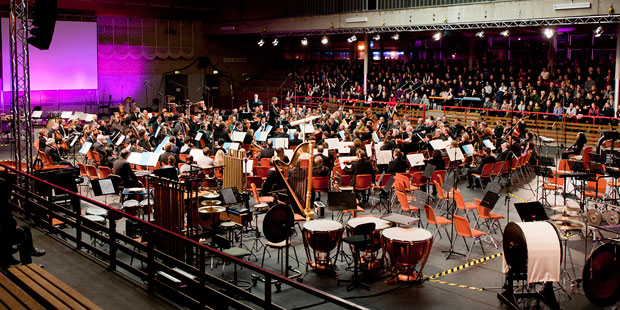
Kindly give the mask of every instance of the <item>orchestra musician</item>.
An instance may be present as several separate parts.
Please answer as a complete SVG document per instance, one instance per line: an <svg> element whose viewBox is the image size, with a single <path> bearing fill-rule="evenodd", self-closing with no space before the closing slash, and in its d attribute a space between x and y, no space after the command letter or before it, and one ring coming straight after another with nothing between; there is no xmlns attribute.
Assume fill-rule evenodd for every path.
<svg viewBox="0 0 620 310"><path fill-rule="evenodd" d="M492 154L490 148L484 147L481 152L480 157L474 167L470 168L467 173L468 181L468 188L474 188L473 178L472 174L482 174L482 169L485 164L494 163L496 162L496 158Z"/></svg>
<svg viewBox="0 0 620 310"><path fill-rule="evenodd" d="M271 102L269 108L269 115L268 124L272 126L273 127L275 127L276 123L276 119L279 114L279 111L277 107L276 107L278 100L276 97L272 97Z"/></svg>
<svg viewBox="0 0 620 310"><path fill-rule="evenodd" d="M410 170L409 169L409 164L407 160L403 155L400 149L399 148L395 148L393 152L393 159L389 164L387 173L394 175L397 173L405 173Z"/></svg>
<svg viewBox="0 0 620 310"><path fill-rule="evenodd" d="M357 149L357 160L353 161L351 167L345 167L344 172L349 175L351 175L351 186L355 186L356 180L357 175L369 174L373 177L370 179L375 180L375 170L368 157L363 149ZM362 194L362 202L368 202L368 196L367 192Z"/></svg>
<svg viewBox="0 0 620 310"><path fill-rule="evenodd" d="M579 155L583 149L587 142L587 138L583 132L579 132L577 135L577 139L575 143L566 149L562 152L562 159L567 159L572 155Z"/></svg>
<svg viewBox="0 0 620 310"><path fill-rule="evenodd" d="M114 161L113 166L113 173L121 178L123 187L127 188L136 187L142 187L142 185L133 171L130 164L127 160L129 156L130 152L128 149L123 149L120 153L118 159Z"/></svg>
<svg viewBox="0 0 620 310"><path fill-rule="evenodd" d="M101 161L101 164L108 167L112 168L114 157L110 148L106 145L107 141L107 138L103 135L99 134L96 141L92 146L92 149L98 153Z"/></svg>
<svg viewBox="0 0 620 310"><path fill-rule="evenodd" d="M262 150L258 158L258 160L261 160L263 158L271 158L274 156L275 152L273 146L273 142L272 140L268 140L267 142L267 146Z"/></svg>
<svg viewBox="0 0 620 310"><path fill-rule="evenodd" d="M59 148L56 144L54 140L55 139L47 139L45 145L45 150L44 152L51 157L53 164L58 165L71 165L71 163L63 159L60 154L58 148Z"/></svg>

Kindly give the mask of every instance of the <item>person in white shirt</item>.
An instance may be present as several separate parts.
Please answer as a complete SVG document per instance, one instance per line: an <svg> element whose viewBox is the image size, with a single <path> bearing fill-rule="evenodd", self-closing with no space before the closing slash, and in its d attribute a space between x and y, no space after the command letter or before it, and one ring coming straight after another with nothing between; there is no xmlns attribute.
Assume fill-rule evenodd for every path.
<svg viewBox="0 0 620 310"><path fill-rule="evenodd" d="M214 162L212 158L208 155L210 155L210 151L208 147L205 147L203 150L203 155L205 155L201 157L196 159L196 163L199 167L203 168L208 167L212 167Z"/></svg>
<svg viewBox="0 0 620 310"><path fill-rule="evenodd" d="M193 156L189 155L186 159L186 163L181 166L180 169L180 174L185 174L189 173L192 169L196 169L198 168L197 166L193 164Z"/></svg>

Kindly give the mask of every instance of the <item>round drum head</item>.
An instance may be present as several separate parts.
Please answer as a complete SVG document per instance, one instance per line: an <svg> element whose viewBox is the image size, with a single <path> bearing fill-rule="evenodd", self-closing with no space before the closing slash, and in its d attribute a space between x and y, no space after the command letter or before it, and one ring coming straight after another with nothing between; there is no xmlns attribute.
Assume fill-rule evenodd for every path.
<svg viewBox="0 0 620 310"><path fill-rule="evenodd" d="M263 222L263 232L267 240L274 243L278 243L286 240L287 237L292 233L292 229L294 226L294 214L292 210L288 205L280 204L271 208L265 215Z"/></svg>
<svg viewBox="0 0 620 310"><path fill-rule="evenodd" d="M515 222L509 222L506 226L504 230L503 249L504 248L506 263L516 272L527 272L527 262L528 258L527 249L527 243L524 235L520 227Z"/></svg>
<svg viewBox="0 0 620 310"><path fill-rule="evenodd" d="M602 217L601 212L596 209L591 209L587 211L587 220L589 225L596 226L600 225L602 222Z"/></svg>
<svg viewBox="0 0 620 310"><path fill-rule="evenodd" d="M595 249L587 261L584 267L582 276L583 282L583 289L588 299L594 304L600 307L606 307L611 306L620 301L620 245L611 243L607 243Z"/></svg>
<svg viewBox="0 0 620 310"><path fill-rule="evenodd" d="M620 222L620 213L619 215L618 211L610 210L605 213L605 219L608 224L614 226L618 225Z"/></svg>

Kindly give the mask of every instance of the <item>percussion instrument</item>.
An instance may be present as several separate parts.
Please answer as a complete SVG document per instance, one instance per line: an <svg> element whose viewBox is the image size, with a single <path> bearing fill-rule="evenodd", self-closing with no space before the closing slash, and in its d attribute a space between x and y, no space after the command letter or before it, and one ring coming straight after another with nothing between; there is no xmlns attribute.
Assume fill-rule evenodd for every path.
<svg viewBox="0 0 620 310"><path fill-rule="evenodd" d="M419 228L407 227L394 227L385 229L381 233L381 244L388 261L388 268L396 278L392 281L415 281L423 278L422 272L429 255L432 246L433 240L432 234L427 230Z"/></svg>
<svg viewBox="0 0 620 310"><path fill-rule="evenodd" d="M527 274L527 281L531 283L552 281L557 282L560 278L560 266L562 255L562 246L556 229L551 223L543 221L536 222L526 222L520 223L510 222L505 226L503 244L505 255L505 261L512 273L516 275L523 274Z"/></svg>
<svg viewBox="0 0 620 310"><path fill-rule="evenodd" d="M133 199L129 199L131 200L126 200L123 204L122 211L131 215L137 216L136 215L138 214L138 210L140 205L138 201Z"/></svg>
<svg viewBox="0 0 620 310"><path fill-rule="evenodd" d="M107 216L107 210L97 207L91 207L86 210L86 215L94 215L103 217Z"/></svg>
<svg viewBox="0 0 620 310"><path fill-rule="evenodd" d="M140 194L145 192L146 191L142 188L138 187L134 188L128 188L127 191L129 194Z"/></svg>
<svg viewBox="0 0 620 310"><path fill-rule="evenodd" d="M565 206L561 205L563 206L554 206L550 209L556 212L560 212L564 213L565 212L579 212L580 210L580 208L576 207Z"/></svg>
<svg viewBox="0 0 620 310"><path fill-rule="evenodd" d="M592 208L594 209L589 209L586 214L588 224L592 226L598 226L602 224L603 218L602 214L599 210Z"/></svg>
<svg viewBox="0 0 620 310"><path fill-rule="evenodd" d="M202 196L202 197L208 199L216 199L221 196L220 195L218 192L213 191L209 191Z"/></svg>
<svg viewBox="0 0 620 310"><path fill-rule="evenodd" d="M264 203L260 203L262 204L258 204L254 205L254 211L257 212L265 212L269 210L269 205Z"/></svg>
<svg viewBox="0 0 620 310"><path fill-rule="evenodd" d="M123 206L121 205L123 204L117 203L110 203L108 206L111 208L118 210L121 210Z"/></svg>
<svg viewBox="0 0 620 310"><path fill-rule="evenodd" d="M361 263L365 261L372 265L371 267L379 266L383 259L376 261L377 256L375 253L381 249L381 232L385 229L391 227L391 222L379 218L373 217L358 217L350 219L347 223L346 230L348 236L353 235L354 228L362 224L371 223L375 223L375 229L371 236L372 236L371 244L366 251L365 255L360 255Z"/></svg>
<svg viewBox="0 0 620 310"><path fill-rule="evenodd" d="M613 305L620 301L620 245L616 243L604 243L592 252L585 264L582 277L583 283L583 289L588 299L594 304L600 307L608 307Z"/></svg>
<svg viewBox="0 0 620 310"><path fill-rule="evenodd" d="M620 222L620 214L618 211L614 210L609 210L605 212L604 215L606 221L609 225L614 226L618 225Z"/></svg>
<svg viewBox="0 0 620 310"><path fill-rule="evenodd" d="M219 200L205 200L201 202L202 207L203 206L214 206L221 205L221 201Z"/></svg>
<svg viewBox="0 0 620 310"><path fill-rule="evenodd" d="M308 260L307 264L316 269L323 270L331 268L335 265L336 259L331 260L331 252L335 249L339 252L344 229L342 224L337 221L322 219L305 222L303 228L303 240Z"/></svg>
<svg viewBox="0 0 620 310"><path fill-rule="evenodd" d="M101 216L97 215L86 215L83 217L93 222L98 223L103 223L105 222L105 218Z"/></svg>
<svg viewBox="0 0 620 310"><path fill-rule="evenodd" d="M551 215L549 218L552 220L561 221L565 221L578 220L582 218L579 216L575 216L564 214L557 214L555 215Z"/></svg>

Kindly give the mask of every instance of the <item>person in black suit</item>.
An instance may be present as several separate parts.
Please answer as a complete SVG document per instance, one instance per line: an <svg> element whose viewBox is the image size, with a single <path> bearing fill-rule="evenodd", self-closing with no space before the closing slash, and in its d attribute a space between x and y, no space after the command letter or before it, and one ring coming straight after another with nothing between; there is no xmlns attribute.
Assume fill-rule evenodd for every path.
<svg viewBox="0 0 620 310"><path fill-rule="evenodd" d="M302 143L303 142L299 137L299 131L298 133L297 131L293 133L293 139L290 139L289 142L289 147L292 146L296 146Z"/></svg>
<svg viewBox="0 0 620 310"><path fill-rule="evenodd" d="M435 167L435 171L440 170L444 170L446 169L445 162L441 154L441 150L434 150L432 154L432 158L428 161L428 164L436 166Z"/></svg>
<svg viewBox="0 0 620 310"><path fill-rule="evenodd" d="M501 144L501 153L496 157L496 161L504 161L508 159L509 157L510 150L507 142L505 142Z"/></svg>
<svg viewBox="0 0 620 310"><path fill-rule="evenodd" d="M268 140L267 143L267 147L261 151L260 156L259 154L258 160L260 160L263 158L271 158L273 157L275 153L272 140Z"/></svg>
<svg viewBox="0 0 620 310"><path fill-rule="evenodd" d="M272 97L270 107L269 105L269 109L268 124L271 125L273 127L275 127L276 123L276 119L279 115L279 112L276 106L278 100L276 97Z"/></svg>
<svg viewBox="0 0 620 310"><path fill-rule="evenodd" d="M329 169L331 169L332 163L331 158L330 160L329 156L324 155L324 151L325 149L324 145L321 145L321 144L317 146L317 152L314 156L315 160L315 162L317 157L320 157L322 165L323 165Z"/></svg>
<svg viewBox="0 0 620 310"><path fill-rule="evenodd" d="M408 171L409 169L409 164L405 158L404 158L402 153L399 148L395 148L393 152L393 160L389 163L388 170L387 172L393 175L397 173L404 173Z"/></svg>
<svg viewBox="0 0 620 310"><path fill-rule="evenodd" d="M579 155L586 144L587 143L587 139L583 132L579 132L577 135L577 139L575 143L562 152L562 159L567 159L572 155Z"/></svg>
<svg viewBox="0 0 620 310"><path fill-rule="evenodd" d="M142 184L141 184L131 168L130 164L127 160L128 156L129 158L130 151L124 148L120 153L120 158L113 162L113 174L117 175L121 178L123 187L127 188L134 187L142 187Z"/></svg>
<svg viewBox="0 0 620 310"><path fill-rule="evenodd" d="M483 169L484 165L488 164L492 164L496 162L496 161L495 157L491 155L491 151L490 148L486 147L481 150L483 151L482 152L481 157L478 162L476 168L472 168L467 172L468 182L468 188L472 188L474 187L472 174L481 174Z"/></svg>
<svg viewBox="0 0 620 310"><path fill-rule="evenodd" d="M58 165L71 165L71 163L63 159L60 154L58 148L53 138L48 138L50 139L47 139L45 147L44 152L51 157L53 164Z"/></svg>
<svg viewBox="0 0 620 310"><path fill-rule="evenodd" d="M314 177L325 177L329 176L329 168L327 168L324 164L322 155L318 155L314 157L314 162L313 166L312 175Z"/></svg>
<svg viewBox="0 0 620 310"><path fill-rule="evenodd" d="M522 150L520 143L516 140L518 139L511 135L510 135L508 139L508 142L510 146L509 148L514 154L517 158L521 156Z"/></svg>
<svg viewBox="0 0 620 310"><path fill-rule="evenodd" d="M177 160L176 155L172 150L173 150L173 145L171 142L167 142L164 146L164 153L160 154L158 160L162 165L162 166L167 164L170 156L176 157L175 158L175 160Z"/></svg>
<svg viewBox="0 0 620 310"><path fill-rule="evenodd" d="M370 178L373 180L375 179L375 172L373 167L370 162L368 157L363 149L357 149L357 156L358 160L353 162L350 169L345 167L344 171L346 174L351 175L351 186L356 186L356 178L358 175L369 174L373 177ZM367 193L362 193L362 202L366 202L368 199Z"/></svg>
<svg viewBox="0 0 620 310"><path fill-rule="evenodd" d="M98 153L101 161L101 164L108 167L112 167L112 164L114 159L110 152L105 146L105 142L106 138L102 135L98 135L97 137L97 141L92 145L92 149Z"/></svg>

